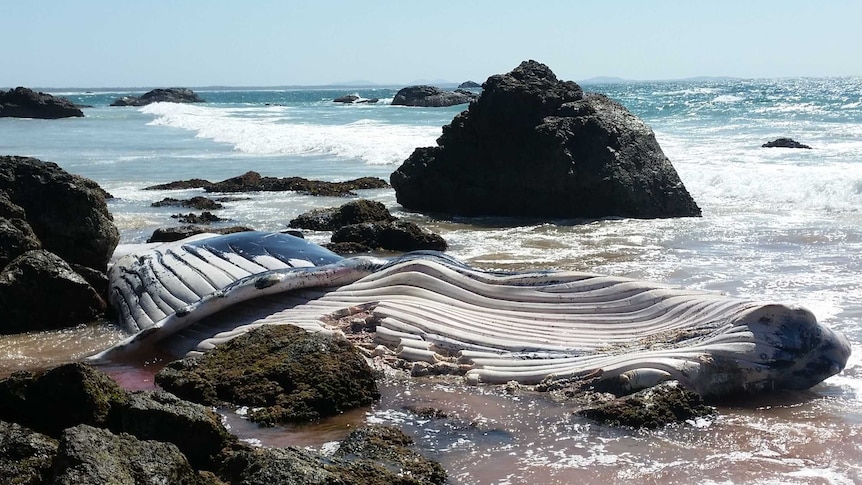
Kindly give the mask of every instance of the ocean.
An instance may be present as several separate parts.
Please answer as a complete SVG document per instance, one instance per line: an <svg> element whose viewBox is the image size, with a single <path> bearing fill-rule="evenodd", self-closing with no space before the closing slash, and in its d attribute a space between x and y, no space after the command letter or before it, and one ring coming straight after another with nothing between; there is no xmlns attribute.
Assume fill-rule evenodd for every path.
<svg viewBox="0 0 862 485"><path fill-rule="evenodd" d="M704 217L650 220L616 219L595 221L488 218L440 219L401 210L391 189L361 191L361 196L383 202L394 213L442 235L450 243L450 254L482 269L566 269L644 279L749 298L800 304L849 338L854 352L845 370L809 391L774 395L720 405L718 417L656 431L635 431L605 427L571 416L571 406L535 396L449 382L384 382L383 399L375 406L312 426L259 430L233 417L230 422L239 434L265 444L325 447L362 421L403 426L425 452L445 465L453 483L473 484L564 483L862 483L862 151L862 78L799 79L715 80L583 84L584 90L605 93L649 124ZM371 175L386 179L416 147L433 145L443 126L465 107L411 108L388 105L399 87L339 88L194 89L207 103L190 105L160 103L144 107L107 107L115 98L144 90L50 90L86 106L85 118L57 120L0 119L0 154L33 156L94 180L116 197L108 203L124 243L144 242L156 228L177 225L171 215L189 210L149 207L163 197L188 198L202 191L142 191L148 185L193 178L221 180L253 170L267 176L294 176L335 181ZM232 225L243 224L262 230L284 230L291 219L312 208L338 206L346 200L287 193L244 194L218 213ZM88 328L77 332L0 338L0 371L32 367L115 339ZM420 418L402 409L406 405L434 406L449 413L447 420ZM813 149L760 148L763 142L789 136ZM376 104L342 105L331 100L349 93L381 100ZM325 243L328 234L309 232L307 239Z"/></svg>

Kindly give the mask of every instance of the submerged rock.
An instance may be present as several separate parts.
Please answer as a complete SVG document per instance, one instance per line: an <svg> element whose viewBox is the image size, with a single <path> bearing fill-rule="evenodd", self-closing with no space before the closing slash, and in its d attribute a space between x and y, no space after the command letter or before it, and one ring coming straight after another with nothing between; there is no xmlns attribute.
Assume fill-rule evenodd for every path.
<svg viewBox="0 0 862 485"><path fill-rule="evenodd" d="M171 88L163 89L159 88L150 91L140 96L125 96L117 99L109 105L112 106L143 106L157 102L186 103L201 103L206 101L201 99L198 95L188 88Z"/></svg>
<svg viewBox="0 0 862 485"><path fill-rule="evenodd" d="M173 218L178 219L180 223L194 225L208 225L217 222L221 222L226 220L208 211L204 211L200 214L189 213L187 214L176 214L170 217Z"/></svg>
<svg viewBox="0 0 862 485"><path fill-rule="evenodd" d="M576 414L607 425L652 429L675 423L683 422L701 417L707 417L715 415L715 409L705 404L701 396L675 384L664 384L621 398L610 398L594 406L577 411Z"/></svg>
<svg viewBox="0 0 862 485"><path fill-rule="evenodd" d="M379 249L404 252L418 250L430 250L445 251L448 245L444 239L437 234L428 231L409 221L397 220L392 222L370 222L344 226L334 231L331 240L333 244L353 243L363 246L370 250Z"/></svg>
<svg viewBox="0 0 862 485"><path fill-rule="evenodd" d="M183 398L208 405L226 402L256 408L248 414L252 420L267 425L279 423L307 421L337 414L353 408L369 405L380 396L371 369L357 350L345 339L332 335L312 334L292 326L264 326L217 346L205 355L172 362L156 375L156 382L163 388Z"/></svg>
<svg viewBox="0 0 862 485"><path fill-rule="evenodd" d="M22 87L18 87L7 91L0 90L0 118L5 117L51 119L74 117L83 117L84 115L80 108L67 99L40 92L36 92L30 89Z"/></svg>
<svg viewBox="0 0 862 485"><path fill-rule="evenodd" d="M809 145L802 144L790 138L778 138L778 139L765 143L760 147L768 148L775 147L792 148L811 149Z"/></svg>
<svg viewBox="0 0 862 485"><path fill-rule="evenodd" d="M700 210L687 191L648 127L620 104L600 94L586 94L572 81L559 81L549 67L534 61L525 61L510 73L492 76L486 81L480 98L445 127L436 147L418 148L390 177L399 204L410 210L469 216L522 216L548 218L659 217L700 216Z"/></svg>
<svg viewBox="0 0 862 485"><path fill-rule="evenodd" d="M160 201L151 203L151 207L182 207L191 208L199 210L215 210L222 209L223 205L209 198L202 196L196 196L189 199L185 199L165 198Z"/></svg>
<svg viewBox="0 0 862 485"><path fill-rule="evenodd" d="M350 196L355 195L352 190L386 188L390 185L384 180L374 177L366 177L340 182L315 181L299 177L287 177L283 178L271 177L265 177L254 171L249 171L242 175L224 180L220 182L212 182L201 179L194 179L183 181L178 181L147 187L143 190L161 190L202 188L207 192L226 192L230 193L241 192L268 191L297 191L307 195L324 196Z"/></svg>
<svg viewBox="0 0 862 485"><path fill-rule="evenodd" d="M445 91L433 86L423 85L404 87L396 93L391 104L396 105L426 107L444 107L469 103L477 98L477 94L463 90L457 90L453 92Z"/></svg>

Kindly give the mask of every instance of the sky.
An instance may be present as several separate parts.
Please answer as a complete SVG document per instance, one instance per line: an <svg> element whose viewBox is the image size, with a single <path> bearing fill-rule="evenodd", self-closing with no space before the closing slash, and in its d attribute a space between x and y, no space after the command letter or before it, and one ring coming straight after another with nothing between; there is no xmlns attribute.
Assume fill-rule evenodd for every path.
<svg viewBox="0 0 862 485"><path fill-rule="evenodd" d="M641 81L709 76L753 78L862 76L862 0L686 0L570 0L352 1L324 0L151 0L146 2L126 0L4 0L0 6L0 87L163 87L324 85L360 81L391 85L447 81L484 81L490 75L508 72L524 60L533 59L548 65L560 79L579 81L603 75Z"/></svg>

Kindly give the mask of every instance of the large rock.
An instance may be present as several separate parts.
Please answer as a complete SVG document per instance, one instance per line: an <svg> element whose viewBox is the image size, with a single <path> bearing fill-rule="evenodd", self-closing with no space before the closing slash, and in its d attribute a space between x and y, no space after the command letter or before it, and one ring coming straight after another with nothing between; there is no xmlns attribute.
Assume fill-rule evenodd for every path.
<svg viewBox="0 0 862 485"><path fill-rule="evenodd" d="M194 403L182 400L172 394L161 391L140 391L130 393L126 402L119 408L119 418L110 428L116 432L128 433L142 440L153 440L171 443L180 449L194 468L213 470L217 468L219 459L222 452L237 445L238 439L227 431L218 415L210 408Z"/></svg>
<svg viewBox="0 0 862 485"><path fill-rule="evenodd" d="M117 99L109 106L142 106L157 102L186 103L199 103L206 102L190 89L184 88L173 88L161 89L152 90L140 96L125 96Z"/></svg>
<svg viewBox="0 0 862 485"><path fill-rule="evenodd" d="M421 107L444 107L462 104L469 103L477 98L476 94L465 90L445 91L433 86L423 85L411 86L400 89L393 98L392 105L414 106Z"/></svg>
<svg viewBox="0 0 862 485"><path fill-rule="evenodd" d="M7 334L66 327L96 320L107 308L106 302L87 280L75 271L62 259L47 250L31 250L16 258L0 271L0 310L2 314L0 321L0 334Z"/></svg>
<svg viewBox="0 0 862 485"><path fill-rule="evenodd" d="M53 466L53 475L48 483L60 485L99 484L162 484L199 485L220 483L208 476L203 476L193 469L185 457L174 445L155 441L143 441L127 434L116 435L107 430L85 425L78 425L64 431L60 439L56 457Z"/></svg>
<svg viewBox="0 0 862 485"><path fill-rule="evenodd" d="M54 163L40 161L34 158L13 156L0 156L0 199L4 198L24 211L25 219L41 243L42 248L52 252L71 264L79 264L105 272L110 257L119 240L119 233L107 208L105 191L91 180L68 173Z"/></svg>
<svg viewBox="0 0 862 485"><path fill-rule="evenodd" d="M88 366L81 364L67 364L46 371L40 374L34 374L27 372L18 372L0 382L0 420L15 422L57 438L64 429L80 424L87 424L99 427L109 427L128 400L127 393L122 389L108 376Z"/></svg>
<svg viewBox="0 0 862 485"><path fill-rule="evenodd" d="M67 99L40 92L36 92L30 89L22 87L18 87L8 91L0 90L0 118L7 117L51 119L74 117L84 117L82 110Z"/></svg>
<svg viewBox="0 0 862 485"><path fill-rule="evenodd" d="M534 61L525 61L510 73L492 76L486 81L480 98L445 127L436 147L418 148L392 175L390 181L402 206L412 210L471 216L487 215L553 218L599 218L611 216L649 218L700 215L700 210L683 185L671 163L663 153L649 127L618 103L600 94L584 94L580 86L570 81L559 81L549 67Z"/></svg>
<svg viewBox="0 0 862 485"><path fill-rule="evenodd" d="M156 375L156 382L162 388L183 398L206 405L215 405L225 402L252 407L249 417L254 421L269 425L278 423L307 421L338 414L353 408L369 405L380 396L372 372L360 353L346 339L336 336L309 333L296 327L281 325L261 327L216 347L205 355L172 362Z"/></svg>

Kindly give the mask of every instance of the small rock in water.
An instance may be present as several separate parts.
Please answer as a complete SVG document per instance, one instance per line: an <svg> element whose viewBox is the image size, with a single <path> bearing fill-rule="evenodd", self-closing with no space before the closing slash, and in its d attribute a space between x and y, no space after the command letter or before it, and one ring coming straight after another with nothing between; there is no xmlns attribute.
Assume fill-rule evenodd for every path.
<svg viewBox="0 0 862 485"><path fill-rule="evenodd" d="M790 138L785 138L783 137L763 144L762 147L767 148L775 147L792 148L811 149L811 147L807 145L798 142Z"/></svg>

